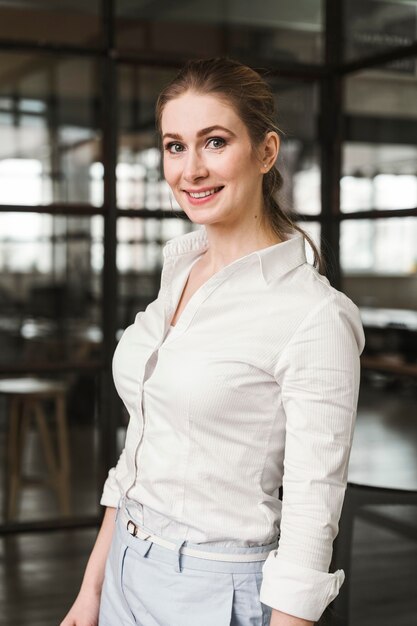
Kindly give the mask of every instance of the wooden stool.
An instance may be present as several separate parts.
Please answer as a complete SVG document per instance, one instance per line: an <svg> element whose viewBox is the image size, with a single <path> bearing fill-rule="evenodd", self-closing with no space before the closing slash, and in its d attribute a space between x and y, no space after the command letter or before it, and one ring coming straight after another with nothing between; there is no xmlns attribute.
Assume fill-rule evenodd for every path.
<svg viewBox="0 0 417 626"><path fill-rule="evenodd" d="M69 448L65 406L66 384L58 381L27 377L0 380L0 393L8 397L9 403L9 429L7 443L7 460L6 481L5 520L15 517L17 506L17 498L19 490L24 484L49 484L57 493L61 515L66 515L70 514L69 481ZM48 478L42 481L25 478L22 474L22 461L26 437L32 416L38 430L48 472ZM47 399L54 401L55 409L53 416L56 422L57 436L57 447L53 446L53 441L44 408L44 403Z"/></svg>

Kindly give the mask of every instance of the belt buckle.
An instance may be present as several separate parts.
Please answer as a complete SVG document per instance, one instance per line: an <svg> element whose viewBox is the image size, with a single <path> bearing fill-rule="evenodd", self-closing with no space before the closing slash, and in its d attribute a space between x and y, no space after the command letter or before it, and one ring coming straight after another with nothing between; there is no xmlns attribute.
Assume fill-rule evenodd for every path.
<svg viewBox="0 0 417 626"><path fill-rule="evenodd" d="M138 529L135 523L131 520L129 520L126 527L128 532L133 536L136 537Z"/></svg>

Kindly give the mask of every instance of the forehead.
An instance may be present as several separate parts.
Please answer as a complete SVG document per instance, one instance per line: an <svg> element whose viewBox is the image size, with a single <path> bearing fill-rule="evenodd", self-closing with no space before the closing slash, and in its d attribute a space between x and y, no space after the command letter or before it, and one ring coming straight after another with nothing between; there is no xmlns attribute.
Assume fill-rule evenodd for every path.
<svg viewBox="0 0 417 626"><path fill-rule="evenodd" d="M199 94L194 92L186 92L185 94L168 102L164 108L161 119L161 123L162 133L173 132L184 134L196 132L200 129L218 124L229 128L234 131L244 131L244 126L231 104L220 98L214 95Z"/></svg>

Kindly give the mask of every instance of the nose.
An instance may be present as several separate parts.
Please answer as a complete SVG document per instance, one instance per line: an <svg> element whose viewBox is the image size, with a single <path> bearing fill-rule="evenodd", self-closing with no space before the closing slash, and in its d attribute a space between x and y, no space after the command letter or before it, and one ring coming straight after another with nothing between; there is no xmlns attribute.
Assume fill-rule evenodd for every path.
<svg viewBox="0 0 417 626"><path fill-rule="evenodd" d="M208 170L204 160L201 154L196 150L189 149L187 153L186 159L184 163L183 175L184 179L188 182L192 182L198 179L206 177L208 174Z"/></svg>

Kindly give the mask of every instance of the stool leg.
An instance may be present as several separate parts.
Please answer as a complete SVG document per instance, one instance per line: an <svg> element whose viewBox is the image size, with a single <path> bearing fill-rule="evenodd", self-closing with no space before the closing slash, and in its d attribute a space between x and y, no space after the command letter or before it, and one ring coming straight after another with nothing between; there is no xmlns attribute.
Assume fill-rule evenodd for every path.
<svg viewBox="0 0 417 626"><path fill-rule="evenodd" d="M20 410L19 399L15 397L10 400L9 427L7 451L7 478L6 482L7 492L5 500L5 516L6 520L14 517L16 513L16 508L17 496L20 480L20 455L21 447L19 443Z"/></svg>
<svg viewBox="0 0 417 626"><path fill-rule="evenodd" d="M56 396L55 404L56 408L57 431L58 439L59 470L60 500L61 513L64 515L69 515L70 511L70 470L69 447L69 441L66 417L65 402L65 396L60 394Z"/></svg>
<svg viewBox="0 0 417 626"><path fill-rule="evenodd" d="M8 451L9 485L7 501L7 510L6 519L10 519L15 517L17 512L17 498L22 482L22 463L26 438L27 433L30 421L30 408L27 402L23 400L21 403L20 398L16 397L12 399L10 417L9 446Z"/></svg>
<svg viewBox="0 0 417 626"><path fill-rule="evenodd" d="M55 489L59 483L57 479L58 473L57 463L55 458L51 436L44 411L40 401L34 399L32 404L39 433L46 463L49 474L50 480Z"/></svg>

